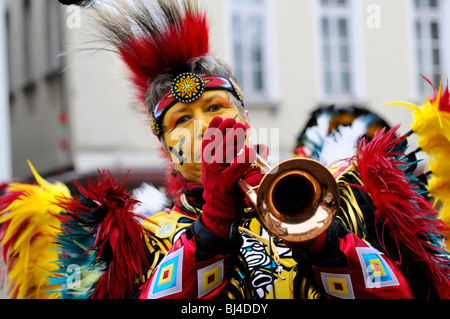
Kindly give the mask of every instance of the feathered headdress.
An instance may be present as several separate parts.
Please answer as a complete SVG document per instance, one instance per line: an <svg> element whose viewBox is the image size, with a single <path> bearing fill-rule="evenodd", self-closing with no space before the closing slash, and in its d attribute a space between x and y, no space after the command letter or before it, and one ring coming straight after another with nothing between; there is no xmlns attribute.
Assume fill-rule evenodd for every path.
<svg viewBox="0 0 450 319"><path fill-rule="evenodd" d="M148 94L151 83L161 74L170 73L173 81L171 88L164 97L160 97L158 105L151 105L152 110L150 115L152 122L152 129L155 135L159 136L162 131L162 119L166 111L177 102L188 103L195 101L207 90L226 90L234 94L238 100L242 101L242 93L233 79L220 77L212 74L195 74L188 70L187 64L196 59L210 54L209 31L206 15L200 10L197 2L190 0L154 0L150 1L136 0L122 0L114 2L99 3L94 6L95 17L101 28L101 37L114 47L131 72L131 79L137 90L137 96L139 100L148 103Z"/></svg>
<svg viewBox="0 0 450 319"><path fill-rule="evenodd" d="M440 213L440 217L450 228L450 123L450 94L448 86L443 90L442 81L437 93L434 88L434 96L426 101L422 107L411 103L403 102L391 102L386 105L397 105L406 107L412 111L413 118L412 131L419 136L418 143L419 148L429 155L429 169L431 172L428 189L431 196L441 203ZM447 234L447 249L450 249L450 234ZM425 79L427 81L433 86L429 80Z"/></svg>
<svg viewBox="0 0 450 319"><path fill-rule="evenodd" d="M209 54L209 32L206 17L199 9L197 2L186 0L157 0L149 1L135 0L131 1L120 0L106 3L97 2L94 7L96 18L101 28L101 36L115 48L132 73L132 81L137 89L138 96L141 100L145 99L150 82L161 73L168 72L184 65L191 60Z"/></svg>

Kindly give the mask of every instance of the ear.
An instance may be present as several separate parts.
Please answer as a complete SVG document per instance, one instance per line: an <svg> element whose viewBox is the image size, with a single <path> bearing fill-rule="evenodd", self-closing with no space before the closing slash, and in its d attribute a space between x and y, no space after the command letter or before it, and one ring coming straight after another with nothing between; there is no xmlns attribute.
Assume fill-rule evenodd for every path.
<svg viewBox="0 0 450 319"><path fill-rule="evenodd" d="M160 153L162 158L165 159L169 160L170 162L170 157L168 151L167 153L167 148L163 142L160 148Z"/></svg>
<svg viewBox="0 0 450 319"><path fill-rule="evenodd" d="M249 111L247 110L245 110L246 119L245 121L245 125L248 126L246 127L250 129L251 127L250 121L249 118Z"/></svg>

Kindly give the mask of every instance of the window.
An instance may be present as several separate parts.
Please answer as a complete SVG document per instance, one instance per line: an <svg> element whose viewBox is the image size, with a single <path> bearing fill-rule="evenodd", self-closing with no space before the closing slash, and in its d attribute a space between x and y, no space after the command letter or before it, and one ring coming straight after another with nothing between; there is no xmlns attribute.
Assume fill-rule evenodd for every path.
<svg viewBox="0 0 450 319"><path fill-rule="evenodd" d="M269 81L273 73L272 68L274 64L271 57L272 42L271 29L270 0L229 0L229 16L231 35L231 60L239 82L246 96L246 100L253 99L273 98L274 91L272 89L272 84L269 91Z"/></svg>
<svg viewBox="0 0 450 319"><path fill-rule="evenodd" d="M46 10L47 18L46 16L47 39L48 43L47 47L48 71L50 73L58 72L61 67L61 61L60 54L62 49L61 40L60 9L60 5L57 1L51 0L46 0Z"/></svg>
<svg viewBox="0 0 450 319"><path fill-rule="evenodd" d="M347 99L356 95L356 87L357 85L355 61L355 34L353 26L352 12L353 12L352 0L317 0L319 4L319 43L321 71L321 91L323 96L328 99Z"/></svg>
<svg viewBox="0 0 450 319"><path fill-rule="evenodd" d="M435 87L439 86L444 70L443 33L443 5L442 0L414 0L414 28L416 64L417 73L421 74L431 81ZM420 75L417 75L417 86L420 94L426 94L430 88Z"/></svg>
<svg viewBox="0 0 450 319"><path fill-rule="evenodd" d="M24 75L25 79L24 82L25 86L33 85L32 84L34 80L33 56L34 56L33 51L33 30L32 9L30 0L23 0L23 27L24 61Z"/></svg>
<svg viewBox="0 0 450 319"><path fill-rule="evenodd" d="M7 52L8 72L8 76L10 95L12 94L13 78L13 74L12 70L13 66L12 53L13 52L12 47L12 43L11 38L12 36L11 31L12 33L11 26L10 15L9 11L6 11L5 14L6 34L6 41L7 47L6 54Z"/></svg>

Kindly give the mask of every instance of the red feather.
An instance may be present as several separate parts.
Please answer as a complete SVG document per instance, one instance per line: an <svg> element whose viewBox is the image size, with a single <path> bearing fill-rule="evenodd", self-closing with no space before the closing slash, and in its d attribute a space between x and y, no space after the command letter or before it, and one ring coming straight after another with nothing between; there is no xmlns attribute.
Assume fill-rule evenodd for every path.
<svg viewBox="0 0 450 319"><path fill-rule="evenodd" d="M439 110L445 112L450 113L450 93L448 83L446 88L442 94L440 101Z"/></svg>
<svg viewBox="0 0 450 319"><path fill-rule="evenodd" d="M5 192L7 188L9 185L9 183L0 183L0 197L4 191Z"/></svg>
<svg viewBox="0 0 450 319"><path fill-rule="evenodd" d="M164 185L166 189L166 194L171 198L177 201L177 204L181 203L180 202L180 197L183 193L184 191L184 187L177 173L177 172L172 169L169 168L165 179Z"/></svg>
<svg viewBox="0 0 450 319"><path fill-rule="evenodd" d="M399 125L386 133L382 130L376 133L374 139L369 143L362 139L358 146L357 154L354 159L356 169L359 173L363 184L363 189L370 195L376 210L375 215L376 221L383 221L385 228L398 245L401 254L406 255L412 260L421 264L423 270L434 283L434 287L445 287L448 295L448 287L450 287L449 270L445 259L436 252L436 248L432 243L435 239L440 237L448 229L442 221L437 218L438 213L424 197L419 194L419 189L411 183L403 169L406 164L399 159L405 155L392 150L404 140L405 136L396 136Z"/></svg>
<svg viewBox="0 0 450 319"><path fill-rule="evenodd" d="M439 103L439 111L450 113L450 93L448 84L448 80L447 82L447 86L445 90L441 92L441 96L439 97L433 84L429 79L422 75L421 75L424 80L430 84L434 91L434 97L429 100L432 104L439 98L440 98ZM442 89L442 82L440 88Z"/></svg>
<svg viewBox="0 0 450 319"><path fill-rule="evenodd" d="M149 83L157 75L181 66L187 63L194 58L200 57L208 54L209 50L209 40L208 27L205 15L200 13L192 13L186 12L184 19L176 24L172 24L158 36L152 36L148 34L137 37L128 37L123 46L119 48L119 52L132 73L132 81L138 90L140 99L145 99Z"/></svg>
<svg viewBox="0 0 450 319"><path fill-rule="evenodd" d="M448 83L446 88L441 94L441 96L439 102L439 111L444 112L450 113L450 95ZM434 103L438 98L437 93L434 98L431 101L431 103Z"/></svg>
<svg viewBox="0 0 450 319"><path fill-rule="evenodd" d="M5 193L0 193L0 211L2 211L12 204L14 201L22 196L26 196L26 191L22 190L18 191L8 191L9 184L5 183L6 184L2 184L0 188L0 192L4 192Z"/></svg>
<svg viewBox="0 0 450 319"><path fill-rule="evenodd" d="M7 208L16 200L22 197L27 195L26 191L13 191L11 192L7 192L1 195L0 196L0 216L3 216L4 214L8 214ZM7 260L7 256L9 249L16 241L18 236L20 236L20 232L14 235L6 242L2 244L5 235L11 220L10 220L0 225L0 246L3 246L3 256L5 263ZM1 191L6 191L9 184L3 184ZM20 226L21 229L26 228L26 224Z"/></svg>
<svg viewBox="0 0 450 319"><path fill-rule="evenodd" d="M148 252L144 240L144 231L136 219L133 209L137 201L131 197L131 193L126 190L126 185L124 181L116 185L111 173L99 172L99 178L95 182L88 180L88 188L74 181L82 198L74 199L71 203L64 205L64 209L74 214L75 218L85 221L89 221L86 226L91 227L95 241L92 249L98 250L99 259L107 264L106 268L96 285L92 297L98 299L108 298L113 299L120 299L129 297L133 294L136 280L146 277L149 267Z"/></svg>

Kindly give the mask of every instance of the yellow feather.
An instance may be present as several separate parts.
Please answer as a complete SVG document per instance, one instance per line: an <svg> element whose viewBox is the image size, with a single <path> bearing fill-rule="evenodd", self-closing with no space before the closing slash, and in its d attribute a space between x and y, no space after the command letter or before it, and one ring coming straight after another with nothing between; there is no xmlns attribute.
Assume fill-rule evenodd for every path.
<svg viewBox="0 0 450 319"><path fill-rule="evenodd" d="M433 136L421 137L419 138L418 143L419 147L423 150L430 154L437 153L441 150L444 149L449 149L450 151L450 144L449 140L440 134Z"/></svg>
<svg viewBox="0 0 450 319"><path fill-rule="evenodd" d="M441 205L439 211L440 217L446 225L450 227L450 204L450 186L450 113L440 110L440 106L443 89L443 76L435 100L428 99L421 107L408 102L395 102L387 103L386 106L396 105L405 107L412 111L413 122L411 126L412 131L419 137L418 144L421 149L429 155L429 160L428 167L433 174L429 182L428 191L438 202L446 204ZM447 249L450 249L450 234L447 234Z"/></svg>
<svg viewBox="0 0 450 319"><path fill-rule="evenodd" d="M57 216L62 212L59 204L71 200L70 190L62 182L50 183L39 175L32 164L28 162L38 185L15 183L8 186L8 192L23 192L25 193L0 212L0 223L9 222L2 244L4 245L13 238L14 240L10 247L7 255L8 277L8 289L10 298L27 299L32 298L45 299L58 297L59 293L45 293L59 288L48 286L49 281L46 277L51 275L51 271L56 270L58 266L54 263L58 258L58 253L55 249L55 237L59 230L60 222Z"/></svg>
<svg viewBox="0 0 450 319"><path fill-rule="evenodd" d="M50 183L41 177L36 170L30 161L29 160L27 161L33 174L35 178L38 183L43 189L51 191L53 194L53 196L56 196L59 192L62 195L70 196L70 193L66 185L60 182Z"/></svg>
<svg viewBox="0 0 450 319"><path fill-rule="evenodd" d="M434 151L433 158L429 166L429 170L433 172L433 176L441 178L446 179L450 176L450 149L445 149L441 152Z"/></svg>
<svg viewBox="0 0 450 319"><path fill-rule="evenodd" d="M428 188L430 192L431 195L441 200L441 201L447 199L445 198L450 198L450 182L448 179L435 176L434 177L430 179Z"/></svg>
<svg viewBox="0 0 450 319"><path fill-rule="evenodd" d="M386 106L402 106L408 108L410 110L416 110L420 109L420 107L412 103L406 102L396 101L392 101L394 102L390 102L383 105Z"/></svg>
<svg viewBox="0 0 450 319"><path fill-rule="evenodd" d="M440 112L440 116L442 124L442 128L441 132L444 137L449 141L450 141L450 114L448 113L446 113Z"/></svg>

